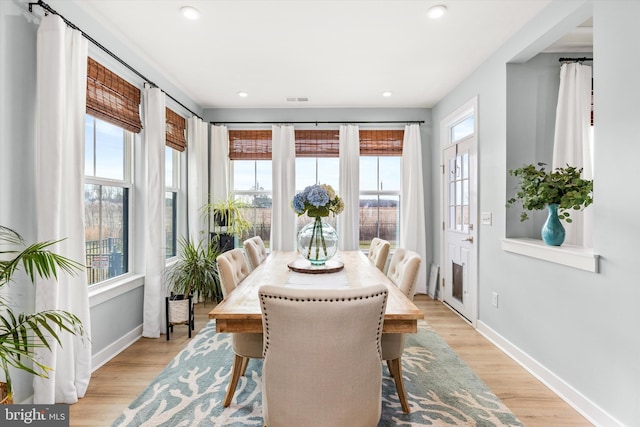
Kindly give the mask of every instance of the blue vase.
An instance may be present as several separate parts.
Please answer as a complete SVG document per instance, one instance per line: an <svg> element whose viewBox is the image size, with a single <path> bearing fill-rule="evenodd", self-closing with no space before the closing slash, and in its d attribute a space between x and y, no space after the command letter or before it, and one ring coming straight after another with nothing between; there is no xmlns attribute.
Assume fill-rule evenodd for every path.
<svg viewBox="0 0 640 427"><path fill-rule="evenodd" d="M542 228L541 233L542 240L548 245L555 246L560 246L563 242L565 238L565 230L558 216L558 204L550 204L548 207L548 216L546 221Z"/></svg>

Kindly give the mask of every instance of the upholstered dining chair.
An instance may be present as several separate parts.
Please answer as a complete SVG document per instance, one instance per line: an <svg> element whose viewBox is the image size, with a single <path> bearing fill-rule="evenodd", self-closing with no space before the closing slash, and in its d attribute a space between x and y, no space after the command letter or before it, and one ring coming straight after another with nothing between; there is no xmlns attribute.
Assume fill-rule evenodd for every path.
<svg viewBox="0 0 640 427"><path fill-rule="evenodd" d="M417 277L421 261L420 255L413 251L401 248L394 250L388 269L387 276L411 301L414 297ZM403 383L401 358L404 350L405 340L405 334L384 334L381 341L382 353L382 359L387 362L388 369L393 378L402 409L406 413L410 412Z"/></svg>
<svg viewBox="0 0 640 427"><path fill-rule="evenodd" d="M264 339L264 358L262 375L263 425L270 427L293 426L336 427L369 427L378 425L381 414L381 361L380 344L388 291L384 285L377 285L348 289L300 289L277 286L263 286L259 292L262 315Z"/></svg>
<svg viewBox="0 0 640 427"><path fill-rule="evenodd" d="M384 272L389 252L390 247L390 243L388 241L375 237L371 241L368 254L368 258L373 262L380 271Z"/></svg>
<svg viewBox="0 0 640 427"><path fill-rule="evenodd" d="M249 262L249 266L252 271L267 258L267 252L264 243L260 236L255 236L251 238L244 241L243 244Z"/></svg>
<svg viewBox="0 0 640 427"><path fill-rule="evenodd" d="M228 407L235 393L240 376L244 375L250 358L262 358L263 337L263 333L232 333L232 347L235 355L232 369L231 378L223 404L224 407ZM249 275L249 268L242 249L238 248L220 254L217 258L217 265L223 296L224 298L243 280Z"/></svg>

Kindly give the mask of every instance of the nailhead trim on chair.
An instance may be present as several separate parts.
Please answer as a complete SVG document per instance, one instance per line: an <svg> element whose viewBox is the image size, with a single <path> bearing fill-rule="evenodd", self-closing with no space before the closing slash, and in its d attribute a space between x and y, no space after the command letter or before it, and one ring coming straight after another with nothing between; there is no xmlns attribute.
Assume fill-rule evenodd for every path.
<svg viewBox="0 0 640 427"><path fill-rule="evenodd" d="M383 292L379 292L369 295L345 298L326 298L328 299L314 297L308 298L292 298L280 295L274 295L260 294L261 302L263 308L264 330L264 343L263 357L266 357L269 345L269 329L268 314L264 303L265 299L281 299L299 302L333 302L342 301L361 300L379 296L385 294L389 294L386 290ZM381 309L377 330L378 342L379 343L378 348L379 357L382 358L382 351L380 341L384 320L384 305Z"/></svg>

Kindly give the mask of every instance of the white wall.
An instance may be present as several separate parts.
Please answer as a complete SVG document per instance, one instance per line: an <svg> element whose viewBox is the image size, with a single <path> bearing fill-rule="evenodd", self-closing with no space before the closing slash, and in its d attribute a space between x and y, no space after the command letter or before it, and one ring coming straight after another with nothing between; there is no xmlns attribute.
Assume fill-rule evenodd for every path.
<svg viewBox="0 0 640 427"><path fill-rule="evenodd" d="M597 425L640 425L640 335L637 331L640 294L635 267L639 233L634 222L640 209L640 199L634 196L635 168L624 159L633 159L639 150L637 127L640 110L637 96L640 92L637 73L640 57L637 47L640 29L634 21L640 16L640 2L622 1L554 1L464 82L436 106L432 112L434 134L433 171L441 158L439 123L447 115L475 95L479 96L479 212L493 212L493 225L479 228L479 324L537 368L539 374ZM503 251L500 246L505 235L507 164L507 147L513 148L507 138L507 80L506 71L508 62L528 59L559 37L594 13L595 142L595 225L594 248L601 257L599 273L592 273ZM499 309L491 305L491 291L499 292L500 300ZM438 178L433 176L434 194L438 194ZM433 224L435 231L441 219L435 218Z"/></svg>

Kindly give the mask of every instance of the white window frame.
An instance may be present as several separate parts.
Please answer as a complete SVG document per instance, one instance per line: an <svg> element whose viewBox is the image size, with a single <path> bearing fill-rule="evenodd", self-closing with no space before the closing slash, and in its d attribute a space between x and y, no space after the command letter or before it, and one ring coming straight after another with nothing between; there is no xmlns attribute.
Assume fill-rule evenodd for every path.
<svg viewBox="0 0 640 427"><path fill-rule="evenodd" d="M134 215L135 209L133 173L133 148L135 135L131 132L123 129L124 133L123 162L123 180L110 179L84 175L85 180L84 184L119 187L127 189L128 194L127 219L128 217L127 242L127 263L128 271L120 275L98 282L88 285L92 292L104 287L108 287L133 277L133 273L135 262L134 246L135 230L134 224L135 220ZM86 114L96 120L101 120L88 114ZM95 142L95 126L94 128L94 144ZM94 162L95 160L95 148L94 150Z"/></svg>

